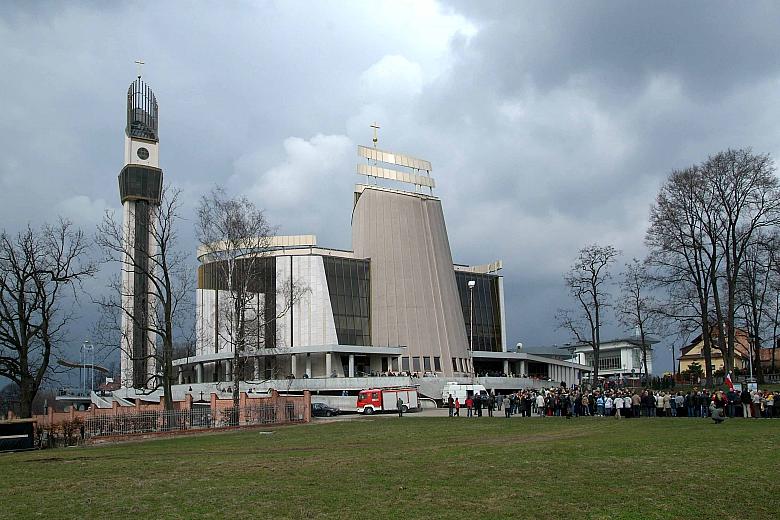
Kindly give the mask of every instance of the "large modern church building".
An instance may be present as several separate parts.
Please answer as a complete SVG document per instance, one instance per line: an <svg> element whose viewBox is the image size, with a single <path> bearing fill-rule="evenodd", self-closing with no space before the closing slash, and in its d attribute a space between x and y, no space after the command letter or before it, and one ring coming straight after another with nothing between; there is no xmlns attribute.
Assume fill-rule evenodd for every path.
<svg viewBox="0 0 780 520"><path fill-rule="evenodd" d="M501 261L471 267L453 263L441 200L432 194L436 186L429 161L377 148L376 136L373 147L357 146L357 172L365 181L355 185L352 212L352 250L347 251L320 246L313 235L264 237L263 246L237 261L247 264L243 271L251 280L251 316L259 317L244 349L241 378L249 390L311 390L322 394L352 392L368 387L419 384L423 393L436 395L447 381L473 381L476 376L489 389L516 389L536 385L532 376L575 384L588 366L522 352L508 351ZM195 355L173 361L178 374L177 392L225 389L233 379L234 346L230 338L230 314L221 311L231 298L212 247L198 251ZM126 395L135 393L128 383L144 379L128 371L144 368L129 357L123 365ZM293 301L289 300L296 288L303 289Z"/></svg>

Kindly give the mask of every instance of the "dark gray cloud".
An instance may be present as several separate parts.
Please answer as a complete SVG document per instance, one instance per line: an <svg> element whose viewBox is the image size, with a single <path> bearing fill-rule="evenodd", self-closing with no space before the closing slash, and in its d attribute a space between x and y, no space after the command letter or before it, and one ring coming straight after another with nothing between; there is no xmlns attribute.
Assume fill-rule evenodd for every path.
<svg viewBox="0 0 780 520"><path fill-rule="evenodd" d="M455 261L473 263L505 259L509 342L536 345L568 341L552 320L557 307L568 304L560 277L580 247L591 242L612 243L625 252L625 260L642 255L648 207L667 173L729 146L746 146L776 155L780 116L779 9L775 3L633 2L546 3L420 2L239 2L216 6L174 3L17 3L0 9L0 85L3 107L0 127L0 218L7 229L65 214L89 229L106 209L119 209L116 175L121 166L125 92L138 57L147 60L144 73L160 101L161 161L169 181L182 188L189 217L200 195L216 182L252 197L286 233L316 233L322 245L349 248L355 145L370 142L369 123L381 123L380 145L432 160L444 207ZM190 227L182 230L188 247L195 249Z"/></svg>

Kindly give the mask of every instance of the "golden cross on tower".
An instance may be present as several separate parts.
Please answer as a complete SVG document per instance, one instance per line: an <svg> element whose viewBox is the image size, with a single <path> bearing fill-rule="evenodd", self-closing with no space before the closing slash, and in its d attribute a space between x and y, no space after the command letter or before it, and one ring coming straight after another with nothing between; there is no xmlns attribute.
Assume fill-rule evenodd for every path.
<svg viewBox="0 0 780 520"><path fill-rule="evenodd" d="M139 59L134 62L137 66L137 75L140 80L141 77L141 68L145 63L145 62Z"/></svg>
<svg viewBox="0 0 780 520"><path fill-rule="evenodd" d="M374 148L376 148L378 140L377 130L381 127L375 122L369 127L373 128L373 138Z"/></svg>

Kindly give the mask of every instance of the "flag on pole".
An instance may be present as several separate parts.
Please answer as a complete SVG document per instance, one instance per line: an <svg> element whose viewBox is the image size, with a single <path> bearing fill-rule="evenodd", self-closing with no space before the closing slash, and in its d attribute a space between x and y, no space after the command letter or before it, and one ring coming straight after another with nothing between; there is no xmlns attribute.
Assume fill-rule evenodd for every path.
<svg viewBox="0 0 780 520"><path fill-rule="evenodd" d="M734 386L731 377L731 372L729 372L726 376L726 377L725 381L730 390L732 391L734 390Z"/></svg>

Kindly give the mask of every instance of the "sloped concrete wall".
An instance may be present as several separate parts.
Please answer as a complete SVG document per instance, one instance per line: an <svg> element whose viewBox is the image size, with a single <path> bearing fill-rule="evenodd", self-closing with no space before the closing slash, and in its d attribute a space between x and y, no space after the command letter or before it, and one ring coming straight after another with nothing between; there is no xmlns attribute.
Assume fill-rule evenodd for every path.
<svg viewBox="0 0 780 520"><path fill-rule="evenodd" d="M357 201L353 212L352 237L355 258L371 258L371 313L372 343L377 346L408 346L408 356L440 356L443 375L454 375L452 358L468 359L467 347L468 342L456 284L452 259L441 203L438 199L422 195L381 189L369 186L364 188Z"/></svg>

